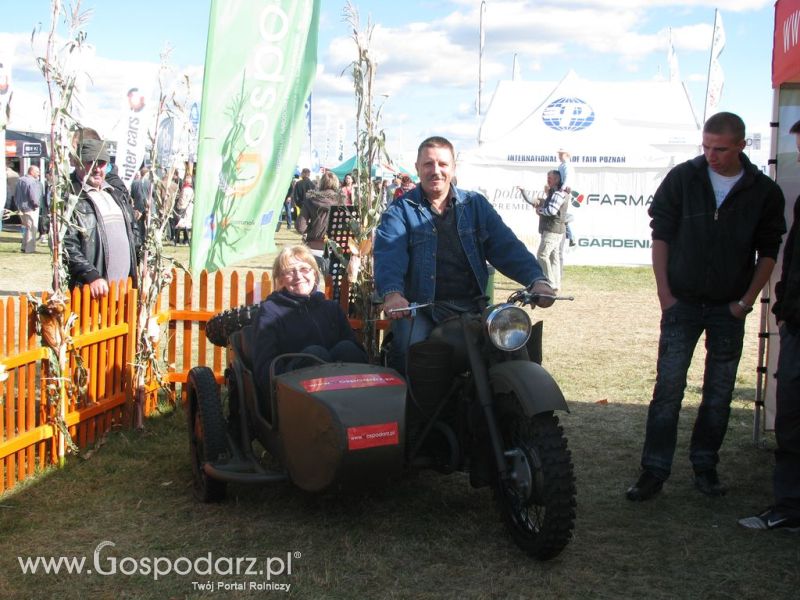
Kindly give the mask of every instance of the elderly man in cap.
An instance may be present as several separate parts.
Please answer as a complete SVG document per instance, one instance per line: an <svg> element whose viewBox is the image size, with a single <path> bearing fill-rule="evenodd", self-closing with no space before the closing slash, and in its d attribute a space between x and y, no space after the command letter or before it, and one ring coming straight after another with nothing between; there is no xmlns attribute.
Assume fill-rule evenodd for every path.
<svg viewBox="0 0 800 600"><path fill-rule="evenodd" d="M70 288L88 284L93 298L108 294L110 281L124 281L131 277L136 287L136 258L140 241L133 215L132 204L129 196L120 190L109 185L105 180L110 158L104 140L84 139L77 147L78 163L72 176L73 193L79 197L70 219L70 224L64 239L64 250L68 267Z"/></svg>

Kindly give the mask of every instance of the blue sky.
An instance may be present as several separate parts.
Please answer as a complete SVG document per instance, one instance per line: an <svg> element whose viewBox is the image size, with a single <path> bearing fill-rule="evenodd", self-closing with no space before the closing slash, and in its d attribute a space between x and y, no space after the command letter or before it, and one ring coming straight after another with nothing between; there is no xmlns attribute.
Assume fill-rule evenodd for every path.
<svg viewBox="0 0 800 600"><path fill-rule="evenodd" d="M498 80L511 78L513 56L517 55L522 79L559 80L571 69L586 80L649 80L668 77L667 51L670 26L680 69L699 117L702 111L715 2L702 0L523 0L511 1L487 0L484 16L485 29L483 105L485 111ZM364 23L369 15L374 26L373 47L379 61L377 93L387 95L383 122L391 154L413 162L413 151L420 139L433 134L449 136L461 150L476 145L478 121L476 114L479 0L407 0L403 2L355 1ZM84 28L98 60L90 91L98 100L91 105L100 130L110 127L109 102L101 97L117 97L128 84L122 73L154 73L162 47L171 45L170 64L189 75L195 95L199 98L210 0L113 2L106 0L83 0L80 7L94 11ZM729 0L720 2L727 43L720 60L726 79L719 109L737 112L744 117L749 129L767 134L773 105L770 78L774 0ZM341 74L355 54L342 15L344 0L322 0L318 71L314 92L314 138L319 154L333 164L340 130L344 130L345 154L351 148L353 109L351 82ZM35 97L42 94L29 37L37 23L49 27L49 0L0 0L0 56L11 62L16 103L12 103L11 128L36 129Z"/></svg>

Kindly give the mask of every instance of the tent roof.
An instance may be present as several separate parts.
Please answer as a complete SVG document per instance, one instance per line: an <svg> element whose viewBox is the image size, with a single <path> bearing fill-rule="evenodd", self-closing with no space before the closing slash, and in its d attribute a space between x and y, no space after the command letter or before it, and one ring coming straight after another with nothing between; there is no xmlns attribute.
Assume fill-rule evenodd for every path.
<svg viewBox="0 0 800 600"><path fill-rule="evenodd" d="M599 82L584 80L570 70L560 82L518 81L503 81L498 84L480 129L478 154L521 155L555 154L561 146L574 155L620 155L626 153L642 162L647 156L660 157L674 153L685 153L697 148L700 128L683 83L664 81L617 82Z"/></svg>
<svg viewBox="0 0 800 600"><path fill-rule="evenodd" d="M338 176L342 180L346 174L350 173L356 169L356 156L354 155L337 166L327 169ZM406 174L410 175L414 181L418 181L416 174L412 171L403 166L398 164L392 165L382 164L380 168L391 173ZM375 173L375 168L373 168L373 176Z"/></svg>
<svg viewBox="0 0 800 600"><path fill-rule="evenodd" d="M334 167L329 168L328 170L334 173L340 180L347 174L352 172L356 167L356 156L354 155L338 165Z"/></svg>

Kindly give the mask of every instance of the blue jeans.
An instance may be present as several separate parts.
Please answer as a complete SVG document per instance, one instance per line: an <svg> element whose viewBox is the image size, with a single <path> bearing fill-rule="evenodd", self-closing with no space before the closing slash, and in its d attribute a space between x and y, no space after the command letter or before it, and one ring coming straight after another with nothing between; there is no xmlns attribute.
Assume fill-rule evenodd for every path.
<svg viewBox="0 0 800 600"><path fill-rule="evenodd" d="M702 398L690 442L690 460L696 472L715 468L719 460L718 452L726 433L737 369L741 355L744 333L744 321L732 315L727 305L694 305L679 301L662 313L655 388L648 412L645 439L641 462L642 467L664 480L669 476L676 444L679 413L686 385L687 373L699 336L706 331L706 356Z"/></svg>
<svg viewBox="0 0 800 600"><path fill-rule="evenodd" d="M276 232L280 230L282 222L282 217L285 216L287 225L287 229L291 230L293 226L292 211L292 205L290 204L284 203L282 211L281 210L282 216L279 212L278 222L276 228Z"/></svg>
<svg viewBox="0 0 800 600"><path fill-rule="evenodd" d="M473 300L454 300L446 302L439 301L436 306L417 309L415 317L395 320L391 323L393 338L387 360L388 366L396 370L401 374L406 374L406 360L408 348L412 345L427 339L437 324L461 313L468 312L480 312L480 307L477 299Z"/></svg>
<svg viewBox="0 0 800 600"><path fill-rule="evenodd" d="M402 374L406 374L406 357L409 346L427 339L436 324L428 311L420 308L414 318L406 318L392 321L391 326L393 338L390 350L387 359L388 366Z"/></svg>
<svg viewBox="0 0 800 600"><path fill-rule="evenodd" d="M800 518L800 327L790 324L784 324L780 330L780 352L778 361L776 393L777 397L777 410L775 424L777 447L775 454L776 462L773 477L773 485L776 507L783 512Z"/></svg>

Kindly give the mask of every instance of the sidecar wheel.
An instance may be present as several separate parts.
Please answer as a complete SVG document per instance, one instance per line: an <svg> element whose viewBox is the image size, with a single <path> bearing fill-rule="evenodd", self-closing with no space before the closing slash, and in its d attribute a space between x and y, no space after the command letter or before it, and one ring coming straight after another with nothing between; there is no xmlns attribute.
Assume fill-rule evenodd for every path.
<svg viewBox="0 0 800 600"><path fill-rule="evenodd" d="M194 367L189 371L187 383L188 391L188 429L190 445L194 493L198 500L208 503L223 501L226 495L227 483L207 477L202 467L204 463L215 461L229 452L225 428L225 423L217 384L212 370L207 367Z"/></svg>
<svg viewBox="0 0 800 600"><path fill-rule="evenodd" d="M576 491L570 452L557 417L551 413L544 413L528 419L520 415L505 414L500 423L504 446L510 464L518 477L502 481L497 476L494 487L495 498L503 520L517 546L529 555L541 560L547 560L556 556L565 548L571 537L575 519Z"/></svg>

